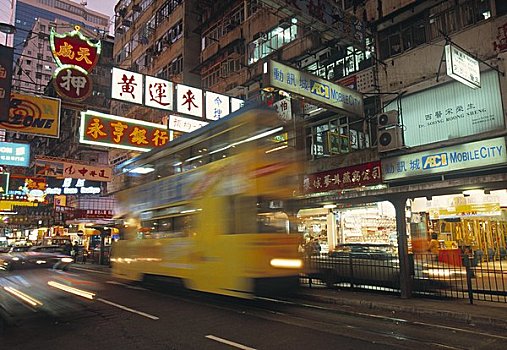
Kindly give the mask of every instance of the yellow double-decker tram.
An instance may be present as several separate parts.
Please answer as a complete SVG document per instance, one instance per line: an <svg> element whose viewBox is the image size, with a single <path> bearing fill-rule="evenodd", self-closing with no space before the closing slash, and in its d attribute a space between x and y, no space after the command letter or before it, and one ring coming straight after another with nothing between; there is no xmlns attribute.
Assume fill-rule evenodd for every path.
<svg viewBox="0 0 507 350"><path fill-rule="evenodd" d="M111 260L113 274L117 277L137 281L153 277L179 282L189 289L246 298L261 294L291 290L298 286L302 263L298 247L300 238L286 211L285 204L298 190L299 161L288 132L273 110L255 108L239 111L168 143L165 148L151 151L118 166L115 172L125 177L124 188L116 194L123 223L119 241L113 243Z"/></svg>

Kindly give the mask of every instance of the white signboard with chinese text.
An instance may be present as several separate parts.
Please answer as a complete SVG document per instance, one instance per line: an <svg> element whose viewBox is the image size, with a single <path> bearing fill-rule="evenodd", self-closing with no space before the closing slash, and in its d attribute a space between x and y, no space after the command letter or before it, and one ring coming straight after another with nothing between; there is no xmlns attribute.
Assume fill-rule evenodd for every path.
<svg viewBox="0 0 507 350"><path fill-rule="evenodd" d="M202 117L203 113L203 94L201 89L196 88L180 84L176 84L176 90L177 112L198 117Z"/></svg>
<svg viewBox="0 0 507 350"><path fill-rule="evenodd" d="M205 92L206 100L206 119L211 120L217 120L224 117L229 114L229 101L230 97L208 91Z"/></svg>
<svg viewBox="0 0 507 350"><path fill-rule="evenodd" d="M178 116L174 115L170 115L169 118L168 129L185 132L191 132L204 126L208 124L207 122L200 121L188 118Z"/></svg>
<svg viewBox="0 0 507 350"><path fill-rule="evenodd" d="M162 79L145 75L145 106L152 107L167 110L173 110L173 83L169 81Z"/></svg>
<svg viewBox="0 0 507 350"><path fill-rule="evenodd" d="M400 98L403 113L404 139L407 146L412 147L481 133L504 128L504 114L502 106L502 100L500 92L498 75L495 71L483 72L481 89L473 90L457 82L452 82Z"/></svg>
<svg viewBox="0 0 507 350"><path fill-rule="evenodd" d="M312 100L338 110L347 111L363 118L364 110L363 95L356 91L340 85L325 80L313 75L282 64L272 60L265 62L263 86L277 88Z"/></svg>
<svg viewBox="0 0 507 350"><path fill-rule="evenodd" d="M244 101L244 100L237 98L231 98L231 113L236 111L243 107L245 102Z"/></svg>
<svg viewBox="0 0 507 350"><path fill-rule="evenodd" d="M471 88L476 89L481 87L479 62L468 54L454 46L451 44L445 45L447 75Z"/></svg>
<svg viewBox="0 0 507 350"><path fill-rule="evenodd" d="M292 116L291 101L289 97L286 98L276 102L273 104L273 108L277 111L278 115L282 120L287 121L291 120Z"/></svg>
<svg viewBox="0 0 507 350"><path fill-rule="evenodd" d="M119 100L139 104L143 104L143 95L144 91L143 84L143 75L141 74L125 70L114 67L112 70L112 77L111 98Z"/></svg>
<svg viewBox="0 0 507 350"><path fill-rule="evenodd" d="M63 162L63 176L70 178L75 178L96 181L105 181L107 182L112 180L112 168L108 166L104 165L99 165L95 166L77 163L69 162Z"/></svg>
<svg viewBox="0 0 507 350"><path fill-rule="evenodd" d="M436 149L390 158L382 159L382 172L384 181L403 179L418 176L425 176L433 174L438 174L467 169L480 168L507 163L506 145L505 138L501 137Z"/></svg>

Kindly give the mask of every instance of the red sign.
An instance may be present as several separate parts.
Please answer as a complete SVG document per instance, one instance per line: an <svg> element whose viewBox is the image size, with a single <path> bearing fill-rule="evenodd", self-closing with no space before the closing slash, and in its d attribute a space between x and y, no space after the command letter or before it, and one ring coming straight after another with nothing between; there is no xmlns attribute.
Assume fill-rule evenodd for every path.
<svg viewBox="0 0 507 350"><path fill-rule="evenodd" d="M165 125L147 122L140 120L133 119L104 114L92 111L81 112L80 142L116 148L120 148L144 151L163 146L169 141L168 129Z"/></svg>
<svg viewBox="0 0 507 350"><path fill-rule="evenodd" d="M373 185L382 183L381 166L380 161L375 161L354 166L335 169L330 171L321 172L307 175L304 176L303 188L305 193L314 193L355 188L362 186Z"/></svg>
<svg viewBox="0 0 507 350"><path fill-rule="evenodd" d="M74 218L77 219L83 218L88 219L112 219L113 217L113 212L112 210L92 209L75 209L74 214Z"/></svg>
<svg viewBox="0 0 507 350"><path fill-rule="evenodd" d="M69 67L62 69L58 69L55 77L53 81L56 90L59 95L77 101L85 100L92 92L92 80L86 73L74 68Z"/></svg>
<svg viewBox="0 0 507 350"><path fill-rule="evenodd" d="M50 41L53 55L56 61L58 66L71 65L77 66L89 73L97 63L101 48L101 42L93 43L80 32L80 27L76 26L74 31L62 35L58 34L52 29L50 37Z"/></svg>

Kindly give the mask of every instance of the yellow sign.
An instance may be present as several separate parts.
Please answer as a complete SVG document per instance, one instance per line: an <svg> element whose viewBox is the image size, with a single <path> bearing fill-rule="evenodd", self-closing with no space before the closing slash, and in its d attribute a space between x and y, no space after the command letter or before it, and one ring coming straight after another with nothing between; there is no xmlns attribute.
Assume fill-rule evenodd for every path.
<svg viewBox="0 0 507 350"><path fill-rule="evenodd" d="M318 104L325 105L340 110L349 112L362 117L364 116L364 110L363 95L355 90L327 81L316 76L293 68L272 60L266 63L263 86L277 88L281 90L301 96L314 101Z"/></svg>
<svg viewBox="0 0 507 350"><path fill-rule="evenodd" d="M45 97L40 97L17 93L11 93L11 102L9 112L9 119L0 123L0 128L6 129L13 132L59 138L60 114L60 99Z"/></svg>

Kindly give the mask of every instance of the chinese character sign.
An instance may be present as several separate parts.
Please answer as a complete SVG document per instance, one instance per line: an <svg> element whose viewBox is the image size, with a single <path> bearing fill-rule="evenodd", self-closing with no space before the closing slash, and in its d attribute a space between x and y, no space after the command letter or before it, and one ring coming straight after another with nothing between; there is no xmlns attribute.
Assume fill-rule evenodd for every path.
<svg viewBox="0 0 507 350"><path fill-rule="evenodd" d="M67 162L63 162L63 175L67 178L75 178L96 181L103 181L107 182L112 180L112 168L108 166L103 166L99 165L95 166L77 163Z"/></svg>
<svg viewBox="0 0 507 350"><path fill-rule="evenodd" d="M93 43L80 32L80 27L76 26L74 31L62 35L58 34L52 28L50 36L50 41L52 52L58 66L62 67L68 65L80 67L84 71L90 73L97 62L101 51L101 42Z"/></svg>
<svg viewBox="0 0 507 350"><path fill-rule="evenodd" d="M341 168L333 170L306 175L304 176L303 183L303 189L305 193L315 193L332 191L359 187L362 186L373 185L382 183L381 165L380 161L375 161L354 166Z"/></svg>
<svg viewBox="0 0 507 350"><path fill-rule="evenodd" d="M273 108L277 111L279 117L284 121L288 121L292 119L292 116L291 101L289 97L286 98L276 102L273 104Z"/></svg>
<svg viewBox="0 0 507 350"><path fill-rule="evenodd" d="M108 147L117 148L128 149L140 151L148 151L154 148L163 146L170 140L166 126L159 124L144 121L105 114L93 111L81 112L80 142L88 144L101 145Z"/></svg>
<svg viewBox="0 0 507 350"><path fill-rule="evenodd" d="M22 144L6 142L0 142L0 165L7 165L25 167L29 167L30 151L30 144Z"/></svg>
<svg viewBox="0 0 507 350"><path fill-rule="evenodd" d="M143 95L144 91L143 84L143 75L141 74L125 70L114 67L112 71L112 77L111 98L119 100L139 104L143 104Z"/></svg>
<svg viewBox="0 0 507 350"><path fill-rule="evenodd" d="M229 97L227 96L207 91L205 94L206 98L206 119L213 120L217 120L224 117L229 114Z"/></svg>
<svg viewBox="0 0 507 350"><path fill-rule="evenodd" d="M176 88L177 90L176 94L177 112L198 117L202 117L203 111L203 101L202 90L197 88L192 87L180 84L178 84Z"/></svg>
<svg viewBox="0 0 507 350"><path fill-rule="evenodd" d="M169 81L154 77L145 75L145 106L152 107L167 110L173 110L173 83Z"/></svg>
<svg viewBox="0 0 507 350"><path fill-rule="evenodd" d="M231 98L231 113L236 111L243 107L245 102L242 100L238 98Z"/></svg>
<svg viewBox="0 0 507 350"><path fill-rule="evenodd" d="M57 69L54 80L54 85L56 90L59 95L65 97L78 101L86 99L91 93L93 89L91 78L80 70L68 67L69 68Z"/></svg>
<svg viewBox="0 0 507 350"><path fill-rule="evenodd" d="M200 128L208 124L207 122L199 121L193 119L182 117L175 115L170 115L169 118L168 129L185 132L191 132Z"/></svg>

